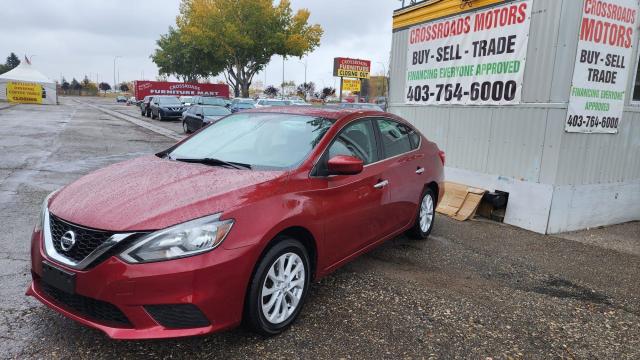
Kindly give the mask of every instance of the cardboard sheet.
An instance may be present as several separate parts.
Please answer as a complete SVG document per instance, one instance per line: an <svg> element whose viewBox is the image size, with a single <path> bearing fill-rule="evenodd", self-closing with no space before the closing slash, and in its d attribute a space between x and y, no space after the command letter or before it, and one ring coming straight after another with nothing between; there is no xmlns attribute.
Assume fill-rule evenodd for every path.
<svg viewBox="0 0 640 360"><path fill-rule="evenodd" d="M447 182L445 185L445 192L443 198L436 211L460 221L468 220L470 218L474 215L480 203L485 192L485 190L476 188L461 184Z"/></svg>

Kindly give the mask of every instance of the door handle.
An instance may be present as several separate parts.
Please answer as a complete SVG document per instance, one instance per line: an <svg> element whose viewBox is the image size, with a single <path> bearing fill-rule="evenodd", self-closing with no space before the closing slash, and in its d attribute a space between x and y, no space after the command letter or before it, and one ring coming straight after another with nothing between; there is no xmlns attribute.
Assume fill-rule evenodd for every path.
<svg viewBox="0 0 640 360"><path fill-rule="evenodd" d="M388 180L383 180L385 181L381 181L374 185L374 188L379 189L381 189L387 186L388 186L389 182Z"/></svg>
<svg viewBox="0 0 640 360"><path fill-rule="evenodd" d="M417 172L415 173L419 175L424 173L425 171L425 169L423 168L419 168L415 171Z"/></svg>

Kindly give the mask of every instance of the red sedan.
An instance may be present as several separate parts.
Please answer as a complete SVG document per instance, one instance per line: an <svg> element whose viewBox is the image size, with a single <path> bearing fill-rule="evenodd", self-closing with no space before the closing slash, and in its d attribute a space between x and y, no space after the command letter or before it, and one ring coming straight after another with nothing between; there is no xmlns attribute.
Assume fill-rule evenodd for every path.
<svg viewBox="0 0 640 360"><path fill-rule="evenodd" d="M238 326L242 320L255 331L268 335L280 333L297 318L308 294L310 283L385 241L405 232L416 238L426 238L432 230L436 203L442 197L444 154L407 122L396 116L380 112L289 107L252 110L231 115L158 154L116 164L94 172L48 196L32 236L31 256L33 281L27 292L54 310L117 339L163 338L198 335Z"/></svg>

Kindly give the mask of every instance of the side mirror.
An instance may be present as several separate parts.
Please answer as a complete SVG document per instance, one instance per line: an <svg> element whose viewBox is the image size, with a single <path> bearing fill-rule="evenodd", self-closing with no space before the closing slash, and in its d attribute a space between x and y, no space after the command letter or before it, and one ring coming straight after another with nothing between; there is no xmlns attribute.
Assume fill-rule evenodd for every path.
<svg viewBox="0 0 640 360"><path fill-rule="evenodd" d="M364 164L362 160L356 157L344 155L338 155L328 160L328 167L329 175L355 175L361 173L363 170Z"/></svg>

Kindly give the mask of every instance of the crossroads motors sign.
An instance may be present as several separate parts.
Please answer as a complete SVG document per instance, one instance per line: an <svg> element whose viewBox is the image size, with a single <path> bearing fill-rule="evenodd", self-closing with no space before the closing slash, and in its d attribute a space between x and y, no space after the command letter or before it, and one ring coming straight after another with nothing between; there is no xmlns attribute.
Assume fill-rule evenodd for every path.
<svg viewBox="0 0 640 360"><path fill-rule="evenodd" d="M135 96L137 100L142 100L145 96L154 95L164 95L187 96L210 96L229 97L229 87L225 84L206 84L169 82L147 81L136 81L134 86L135 90Z"/></svg>
<svg viewBox="0 0 640 360"><path fill-rule="evenodd" d="M337 77L343 77L363 79L369 79L370 75L371 61L367 60L354 59L346 58L334 58L334 68L333 75Z"/></svg>
<svg viewBox="0 0 640 360"><path fill-rule="evenodd" d="M517 0L489 8L483 8L452 17L432 21L414 26L409 29L405 94L405 103L420 105L450 104L455 105L507 105L520 103L523 84L533 0Z"/></svg>
<svg viewBox="0 0 640 360"><path fill-rule="evenodd" d="M638 30L638 14L640 7L638 0L612 0L608 1L592 0L585 0L582 9L582 15L569 104L565 127L566 132L589 133L617 133L623 115L627 92L628 77L632 74L634 44Z"/></svg>

